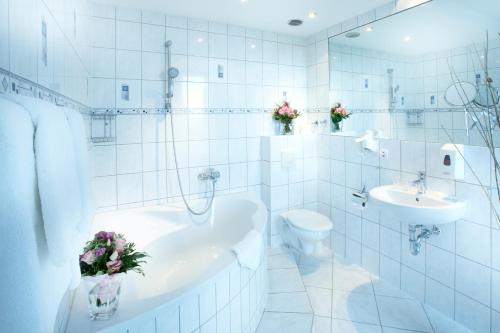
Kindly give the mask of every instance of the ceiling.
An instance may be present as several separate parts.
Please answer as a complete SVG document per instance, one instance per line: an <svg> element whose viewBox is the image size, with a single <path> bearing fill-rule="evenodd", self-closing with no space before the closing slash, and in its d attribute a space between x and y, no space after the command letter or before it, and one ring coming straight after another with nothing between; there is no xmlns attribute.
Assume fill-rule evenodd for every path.
<svg viewBox="0 0 500 333"><path fill-rule="evenodd" d="M382 50L392 53L407 55L417 55L449 49L485 40L485 33L488 29L490 40L500 41L500 0L436 0L371 24L373 31L367 32L366 27L355 29L361 34L358 38L350 39L342 35L331 38L329 42L349 45L362 48ZM404 40L406 36L410 37L409 41Z"/></svg>
<svg viewBox="0 0 500 333"><path fill-rule="evenodd" d="M98 2L128 7L145 9L164 12L168 14L206 19L211 21L227 23L249 27L261 30L285 33L304 37L328 28L333 25L392 1L388 0L247 0L243 2L239 0L95 0ZM286 23L291 19L300 19L305 22L301 27L291 27ZM317 17L313 19L307 18L310 11L317 12Z"/></svg>

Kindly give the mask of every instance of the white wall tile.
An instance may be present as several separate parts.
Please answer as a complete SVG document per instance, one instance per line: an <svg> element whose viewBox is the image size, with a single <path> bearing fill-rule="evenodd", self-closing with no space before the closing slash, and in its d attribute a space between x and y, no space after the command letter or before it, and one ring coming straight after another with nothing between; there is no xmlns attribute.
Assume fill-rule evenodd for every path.
<svg viewBox="0 0 500 333"><path fill-rule="evenodd" d="M141 144L130 144L126 145L119 145L116 147L117 165L117 174L136 173L142 171L142 149Z"/></svg>
<svg viewBox="0 0 500 333"><path fill-rule="evenodd" d="M456 290L484 304L488 304L490 296L490 270L486 267L463 258L457 256L456 261Z"/></svg>
<svg viewBox="0 0 500 333"><path fill-rule="evenodd" d="M92 46L97 47L111 48L115 48L115 21L111 19L107 19L94 17L95 18L91 18L91 23L93 27L92 31L91 44Z"/></svg>
<svg viewBox="0 0 500 333"><path fill-rule="evenodd" d="M142 39L141 37L142 43L142 51L146 51L164 53L165 51L165 29L163 26L159 26L146 24L142 24ZM177 45L173 45L173 47L177 47Z"/></svg>
<svg viewBox="0 0 500 333"><path fill-rule="evenodd" d="M141 79L141 65L142 61L141 56L141 52L136 51L116 50L116 77L122 79Z"/></svg>
<svg viewBox="0 0 500 333"><path fill-rule="evenodd" d="M120 21L116 21L116 48L126 50L141 50L141 24L139 23Z"/></svg>
<svg viewBox="0 0 500 333"><path fill-rule="evenodd" d="M117 201L118 205L141 202L143 200L142 185L142 176L139 172L135 174L117 175Z"/></svg>

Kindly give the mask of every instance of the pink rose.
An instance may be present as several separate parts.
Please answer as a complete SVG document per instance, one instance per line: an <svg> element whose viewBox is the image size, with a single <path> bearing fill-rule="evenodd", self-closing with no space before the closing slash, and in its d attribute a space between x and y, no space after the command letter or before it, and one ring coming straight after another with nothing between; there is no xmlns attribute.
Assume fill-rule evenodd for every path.
<svg viewBox="0 0 500 333"><path fill-rule="evenodd" d="M120 271L122 265L122 261L120 260L113 260L106 263L106 267L108 268L108 274L111 274L116 273Z"/></svg>
<svg viewBox="0 0 500 333"><path fill-rule="evenodd" d="M122 253L124 250L124 249L126 242L125 240L121 238L117 238L115 242L115 248L118 253Z"/></svg>
<svg viewBox="0 0 500 333"><path fill-rule="evenodd" d="M94 251L90 250L84 253L84 254L80 256L80 261L85 263L89 265L90 265L95 261L95 257L93 252Z"/></svg>

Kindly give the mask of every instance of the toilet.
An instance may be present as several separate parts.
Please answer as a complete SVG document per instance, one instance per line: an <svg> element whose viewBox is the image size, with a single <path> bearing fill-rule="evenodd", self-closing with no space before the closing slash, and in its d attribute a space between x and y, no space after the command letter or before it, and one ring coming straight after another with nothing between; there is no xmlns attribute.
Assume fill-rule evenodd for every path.
<svg viewBox="0 0 500 333"><path fill-rule="evenodd" d="M281 214L284 222L282 235L284 243L288 246L294 248L303 254L318 257L327 257L331 255L331 250L323 245L322 241L328 237L333 227L333 223L328 217L313 211L305 209L297 209L295 210L291 210Z"/></svg>

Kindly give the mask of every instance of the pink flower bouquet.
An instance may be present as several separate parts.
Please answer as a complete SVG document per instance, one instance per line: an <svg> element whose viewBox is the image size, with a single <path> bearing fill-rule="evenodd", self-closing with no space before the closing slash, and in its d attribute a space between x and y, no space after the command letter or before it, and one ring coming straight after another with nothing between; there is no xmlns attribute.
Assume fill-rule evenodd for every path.
<svg viewBox="0 0 500 333"><path fill-rule="evenodd" d="M101 231L94 235L94 239L88 242L83 250L83 254L80 255L80 269L83 276L93 276L106 274L110 275L120 273L124 273L131 270L144 275L141 264L145 263L146 253L136 251L134 243L127 243L123 235L112 232Z"/></svg>
<svg viewBox="0 0 500 333"><path fill-rule="evenodd" d="M292 131L291 127L292 121L301 115L297 110L292 108L289 103L285 101L281 105L277 105L273 112L273 118L278 121L283 125L283 134L288 134Z"/></svg>
<svg viewBox="0 0 500 333"><path fill-rule="evenodd" d="M331 108L330 112L331 120L335 130L339 130L340 128L339 123L345 119L349 118L350 114L347 110L347 109L342 106L341 103L337 103Z"/></svg>
<svg viewBox="0 0 500 333"><path fill-rule="evenodd" d="M87 242L79 259L81 273L84 277L84 281L88 291L88 297L87 295L89 315L92 320L108 320L118 309L122 274L131 270L144 275L141 264L145 263L146 253L136 251L134 243L127 243L123 235L112 232L100 231L95 235L93 240Z"/></svg>

